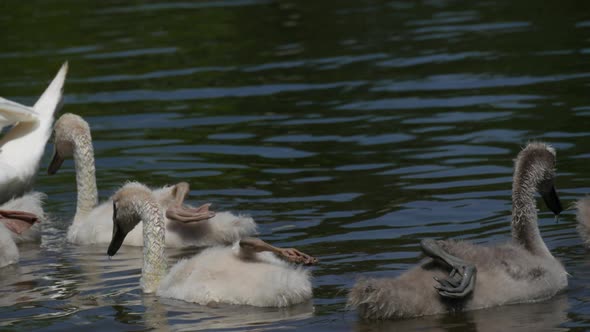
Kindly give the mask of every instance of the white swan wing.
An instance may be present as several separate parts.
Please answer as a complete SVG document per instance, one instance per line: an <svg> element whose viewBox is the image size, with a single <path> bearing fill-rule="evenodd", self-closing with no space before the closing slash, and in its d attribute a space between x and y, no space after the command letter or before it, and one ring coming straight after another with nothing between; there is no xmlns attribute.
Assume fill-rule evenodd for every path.
<svg viewBox="0 0 590 332"><path fill-rule="evenodd" d="M23 122L38 121L41 117L45 118L52 117L55 111L61 103L63 95L62 91L68 69L68 63L65 62L53 80L33 107L29 107L4 98L0 97L0 130L4 127L12 125L18 122Z"/></svg>
<svg viewBox="0 0 590 332"><path fill-rule="evenodd" d="M0 188L3 188L0 192L0 205L9 200L14 196L22 194L26 190L28 185L24 179L18 177L19 171L11 165L0 160ZM1 146L0 148L0 154L2 153Z"/></svg>
<svg viewBox="0 0 590 332"><path fill-rule="evenodd" d="M8 100L4 98L0 97L0 129L6 126L10 126L18 122L38 121L38 114L33 108Z"/></svg>

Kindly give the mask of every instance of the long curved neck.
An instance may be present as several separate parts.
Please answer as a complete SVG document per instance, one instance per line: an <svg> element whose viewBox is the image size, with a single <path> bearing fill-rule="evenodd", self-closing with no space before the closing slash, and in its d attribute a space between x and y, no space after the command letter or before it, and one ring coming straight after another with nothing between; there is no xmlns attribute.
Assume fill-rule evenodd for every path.
<svg viewBox="0 0 590 332"><path fill-rule="evenodd" d="M141 281L141 285L145 293L152 293L156 291L161 280L165 276L167 269L167 263L165 255L165 225L163 213L160 210L157 203L152 201L144 201L138 208L139 213L143 223L143 264Z"/></svg>
<svg viewBox="0 0 590 332"><path fill-rule="evenodd" d="M538 226L536 204L534 196L537 187L537 183L532 183L534 178L530 177L525 174L526 170L516 171L513 182L512 199L512 236L514 241L524 247L533 254L545 256L552 256L541 236Z"/></svg>
<svg viewBox="0 0 590 332"><path fill-rule="evenodd" d="M75 220L82 216L87 215L98 203L98 195L96 182L94 154L91 135L88 133L84 135L79 135L76 139L73 154L75 163L77 187L77 206Z"/></svg>

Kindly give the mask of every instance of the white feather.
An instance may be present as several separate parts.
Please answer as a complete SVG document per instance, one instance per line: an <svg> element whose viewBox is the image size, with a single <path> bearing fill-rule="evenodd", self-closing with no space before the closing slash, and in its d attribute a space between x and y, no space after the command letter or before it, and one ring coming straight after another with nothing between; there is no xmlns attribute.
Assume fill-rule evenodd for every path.
<svg viewBox="0 0 590 332"><path fill-rule="evenodd" d="M30 190L37 172L40 160L43 154L47 141L50 136L54 113L58 107L62 97L62 90L68 67L66 62L61 68L57 75L39 99L33 108L28 107L5 99L0 99L0 126L15 125L0 140L0 189L0 204L14 197L17 197Z"/></svg>
<svg viewBox="0 0 590 332"><path fill-rule="evenodd" d="M215 247L206 249L194 257L178 262L165 277L160 284L157 295L164 297L178 299L203 305L216 302L223 303L249 305L263 307L284 307L303 302L311 298L312 292L309 272L302 268L293 266L279 259L273 254L269 252L257 253L254 260L245 260L239 256L240 246L237 244L232 247Z"/></svg>
<svg viewBox="0 0 590 332"><path fill-rule="evenodd" d="M247 245L242 247L238 241L232 246L208 248L191 258L179 262L167 273L164 242L168 232L164 230L164 215L160 205L150 189L138 183L128 183L113 195L117 210L113 228L119 238L140 225L144 240L143 261L141 285L144 292L151 293L155 291L158 296L206 305L212 303L223 303L264 307L284 307L306 301L312 297L312 289L309 272L299 267L294 266L281 260L268 251L257 252ZM116 254L118 249L116 240L109 247L108 254Z"/></svg>

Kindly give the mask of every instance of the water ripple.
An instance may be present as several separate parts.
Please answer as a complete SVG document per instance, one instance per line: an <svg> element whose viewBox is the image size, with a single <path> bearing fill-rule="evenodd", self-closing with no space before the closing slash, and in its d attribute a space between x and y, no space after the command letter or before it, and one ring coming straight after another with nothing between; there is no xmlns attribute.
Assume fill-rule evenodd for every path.
<svg viewBox="0 0 590 332"><path fill-rule="evenodd" d="M75 166L69 158L55 176L45 176L51 145L41 163L35 189L49 194L45 208L52 218L43 224L42 244L20 245L20 264L0 270L0 329L9 331L56 330L283 330L335 331L490 330L587 330L590 326L590 258L576 232L574 202L590 193L588 119L590 115L587 31L590 24L585 5L544 2L542 12L534 2L370 1L312 1L222 0L124 3L120 1L97 2L90 6L78 1L34 2L4 0L11 15L0 15L1 24L11 28L1 35L0 95L33 105L60 64L68 59L70 66L62 112L81 114L90 124L94 141L99 196L103 201L128 180L139 180L155 188L185 180L191 184L189 204L213 203L216 211L228 210L255 218L261 238L279 246L295 247L318 257L321 263L312 267L314 300L289 308L259 308L218 304L203 306L143 294L139 285L143 249L124 246L115 257L108 259L105 245L78 246L65 242L76 204ZM397 276L423 260L419 242L426 237L463 239L486 245L510 241L512 159L529 140L545 140L558 150L556 186L565 208L558 224L538 197L539 230L548 246L569 272L570 289L548 301L466 313L389 322L367 322L345 309L346 293L359 277ZM199 253L200 248L166 251L170 264Z"/></svg>

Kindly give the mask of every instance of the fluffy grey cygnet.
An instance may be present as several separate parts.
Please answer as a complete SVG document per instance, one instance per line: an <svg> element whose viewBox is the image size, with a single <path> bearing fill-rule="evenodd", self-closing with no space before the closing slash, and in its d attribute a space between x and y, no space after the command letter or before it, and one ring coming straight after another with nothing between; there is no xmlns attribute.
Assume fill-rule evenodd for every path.
<svg viewBox="0 0 590 332"><path fill-rule="evenodd" d="M543 143L535 142L527 145L518 155L515 161L512 195L512 239L509 243L492 246L483 246L461 241L447 240L423 240L423 248L438 248L439 252L466 263L473 269L473 285L469 293L459 296L440 290L454 288L445 279L459 274L437 259L431 259L396 278L367 278L359 280L349 293L348 306L357 309L360 316L366 319L397 319L465 310L472 310L508 304L539 301L549 298L567 286L567 274L562 264L551 254L540 235L537 222L537 215L534 194L538 191L543 197L547 205L554 213L559 214L562 208L554 188L556 153L552 147Z"/></svg>

